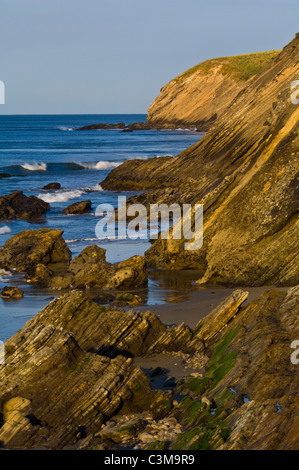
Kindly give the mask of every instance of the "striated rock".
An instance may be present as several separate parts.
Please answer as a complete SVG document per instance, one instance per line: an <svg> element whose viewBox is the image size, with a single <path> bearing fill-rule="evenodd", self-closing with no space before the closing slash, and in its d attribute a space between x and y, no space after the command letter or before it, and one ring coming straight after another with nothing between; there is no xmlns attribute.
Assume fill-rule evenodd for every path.
<svg viewBox="0 0 299 470"><path fill-rule="evenodd" d="M236 290L228 297L216 308L208 315L202 320L199 323L196 327L193 335L197 338L199 338L206 344L215 339L227 325L237 314L241 306L248 296L248 292L240 290Z"/></svg>
<svg viewBox="0 0 299 470"><path fill-rule="evenodd" d="M88 200L84 201L76 202L70 205L62 211L65 214L82 214L91 210L92 209L91 202L90 200Z"/></svg>
<svg viewBox="0 0 299 470"><path fill-rule="evenodd" d="M1 295L2 298L7 299L19 300L19 299L23 298L24 294L23 290L18 287L13 287L5 286L2 290L0 295Z"/></svg>
<svg viewBox="0 0 299 470"><path fill-rule="evenodd" d="M298 309L299 285L285 292L273 290L266 292L245 307L241 307L222 331L219 327L247 295L237 291L211 313L199 330L191 335L199 337L201 332L206 342L202 351L207 357L201 374L193 374L177 385L179 393L186 395L180 403L174 402L171 391L152 390L148 379L139 368L133 367L131 359L124 356L146 355L167 329L154 314L111 309L97 305L80 292L74 291L52 302L26 324L22 330L5 343L6 365L0 366L0 407L2 415L0 426L0 440L5 448L87 449L93 447L105 450L119 444L127 448L184 450L219 449L298 449L298 405L296 395L298 388L298 366L290 362L291 344L299 335ZM184 329L177 328L185 339L185 348L190 344L189 354L194 355L194 342L186 340ZM216 336L207 330L208 321L218 329Z"/></svg>
<svg viewBox="0 0 299 470"><path fill-rule="evenodd" d="M0 268L15 269L21 272L25 272L35 267L39 264L42 264L58 270L62 266L68 265L71 259L71 253L62 237L63 231L50 229L41 229L37 230L26 230L15 235L4 243L0 250Z"/></svg>
<svg viewBox="0 0 299 470"><path fill-rule="evenodd" d="M13 219L19 218L26 219L32 219L41 217L44 213L50 209L49 204L34 196L25 196L22 191L17 191L5 196L0 197L0 220Z"/></svg>
<svg viewBox="0 0 299 470"><path fill-rule="evenodd" d="M214 59L206 61L190 69L171 81L161 89L161 93L151 105L148 110L147 123L150 125L163 126L167 128L172 126L181 127L195 127L200 131L206 131L210 128L217 118L230 104L237 95L247 84L248 80L258 73L274 58L278 55L279 51L266 52Z"/></svg>
<svg viewBox="0 0 299 470"><path fill-rule="evenodd" d="M164 157L157 157L146 160L128 160L111 171L105 180L101 183L102 189L117 190L138 190L150 188L163 187L165 186L165 182L161 176L162 169L167 167L167 164L173 161L173 157L169 156ZM145 173L150 175L147 183L144 177Z"/></svg>
<svg viewBox="0 0 299 470"><path fill-rule="evenodd" d="M63 327L65 329L72 332L83 349L89 351L96 351L107 356L113 357L121 352L124 356L141 356L145 354L152 343L156 341L160 334L166 329L158 318L150 312L143 313L130 310L115 309L111 307L104 307L93 302L80 291L71 291L71 292L52 302L37 315L27 323L26 327L32 329L36 327L40 324L47 325L51 325L58 329Z"/></svg>
<svg viewBox="0 0 299 470"><path fill-rule="evenodd" d="M257 75L247 82L246 86L228 106L205 137L175 158L161 161L161 165L152 160L121 165L111 172L102 184L105 189L123 188L146 189L167 188L165 202L169 201L169 189L176 191L177 203L202 203L204 207L204 228L203 245L200 250L188 251L184 249L184 240L157 240L145 254L146 260L150 266L166 269L180 269L195 268L204 273L198 283L204 284L245 285L293 285L299 282L298 242L298 181L299 161L298 157L299 139L298 131L299 107L291 102L290 84L297 79L299 71L299 41L297 37Z"/></svg>
<svg viewBox="0 0 299 470"><path fill-rule="evenodd" d="M7 358L9 362L5 369L5 375L0 365L1 394L0 405L4 411L15 396L15 391L26 400L30 400L31 413L19 411L12 413L5 419L0 431L0 440L5 448L29 448L40 447L52 449L60 449L70 445L74 445L85 436L98 430L103 423L122 408L137 412L148 408L156 393L151 390L148 380L140 370L132 367L131 360L120 356L112 360L108 358L83 351L76 342L74 337L62 329L58 330L50 325L45 327L41 326L35 330L24 330L23 338L18 337L18 347L9 341L7 345Z"/></svg>
<svg viewBox="0 0 299 470"><path fill-rule="evenodd" d="M53 182L51 183L50 183L46 185L41 189L45 190L57 190L61 188L61 184L57 182Z"/></svg>

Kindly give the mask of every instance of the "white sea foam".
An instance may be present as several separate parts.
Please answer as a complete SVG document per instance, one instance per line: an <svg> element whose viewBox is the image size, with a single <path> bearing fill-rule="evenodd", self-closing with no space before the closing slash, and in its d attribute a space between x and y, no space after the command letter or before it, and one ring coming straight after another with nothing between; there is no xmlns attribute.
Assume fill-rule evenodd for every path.
<svg viewBox="0 0 299 470"><path fill-rule="evenodd" d="M83 163L79 162L78 165L79 165L86 169L90 169L103 170L107 169L114 168L120 165L123 162L104 161L98 161L100 162Z"/></svg>
<svg viewBox="0 0 299 470"><path fill-rule="evenodd" d="M25 163L21 165L21 167L29 171L46 171L47 169L47 164L45 163Z"/></svg>
<svg viewBox="0 0 299 470"><path fill-rule="evenodd" d="M96 185L85 188L84 189L83 191L87 192L102 191L103 191L103 189L101 185L100 184L96 184Z"/></svg>
<svg viewBox="0 0 299 470"><path fill-rule="evenodd" d="M0 227L0 234L6 234L11 232L11 229L7 226L2 226L4 227Z"/></svg>
<svg viewBox="0 0 299 470"><path fill-rule="evenodd" d="M71 191L58 191L54 193L40 193L37 197L43 200L43 201L48 203L61 202L66 202L72 199L79 198L83 193L83 191L79 190L75 190Z"/></svg>
<svg viewBox="0 0 299 470"><path fill-rule="evenodd" d="M64 131L72 131L75 129L72 127L61 126L60 125L59 130Z"/></svg>

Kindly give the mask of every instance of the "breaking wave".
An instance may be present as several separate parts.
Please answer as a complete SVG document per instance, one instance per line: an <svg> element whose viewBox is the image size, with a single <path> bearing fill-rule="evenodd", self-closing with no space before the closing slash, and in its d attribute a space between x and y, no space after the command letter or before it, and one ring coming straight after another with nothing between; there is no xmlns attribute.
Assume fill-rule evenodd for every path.
<svg viewBox="0 0 299 470"><path fill-rule="evenodd" d="M122 164L124 162L118 161L119 162L107 161L101 161L97 162L83 163L80 162L76 163L80 166L81 166L86 169L90 169L103 170L107 169L114 168Z"/></svg>
<svg viewBox="0 0 299 470"><path fill-rule="evenodd" d="M20 166L24 169L30 171L46 171L47 169L47 165L48 164L40 162L42 163L25 163L21 165Z"/></svg>
<svg viewBox="0 0 299 470"><path fill-rule="evenodd" d="M84 192L85 191L77 190L69 191L65 190L67 191L61 191L54 193L40 193L38 196L39 199L41 199L45 202L49 203L60 202L66 202L72 199L79 198Z"/></svg>
<svg viewBox="0 0 299 470"><path fill-rule="evenodd" d="M7 226L2 226L4 227L0 227L0 235L2 234L6 234L11 232L11 229Z"/></svg>

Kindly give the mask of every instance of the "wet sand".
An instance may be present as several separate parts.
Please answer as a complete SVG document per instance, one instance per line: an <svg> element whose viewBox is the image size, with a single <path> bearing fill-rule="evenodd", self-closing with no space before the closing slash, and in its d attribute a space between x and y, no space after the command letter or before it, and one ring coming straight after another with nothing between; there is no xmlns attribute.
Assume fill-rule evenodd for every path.
<svg viewBox="0 0 299 470"><path fill-rule="evenodd" d="M138 310L143 311L149 310L158 316L163 323L170 326L175 324L177 325L183 322L193 330L199 321L206 316L224 300L228 296L238 288L227 288L215 287L213 288L207 288L193 291L188 295L192 298L184 302L158 305L150 305L139 307ZM239 287L243 290L249 292L248 299L243 303L243 307L258 297L264 292L268 290L273 289L285 291L288 288L282 287L262 286L264 287Z"/></svg>

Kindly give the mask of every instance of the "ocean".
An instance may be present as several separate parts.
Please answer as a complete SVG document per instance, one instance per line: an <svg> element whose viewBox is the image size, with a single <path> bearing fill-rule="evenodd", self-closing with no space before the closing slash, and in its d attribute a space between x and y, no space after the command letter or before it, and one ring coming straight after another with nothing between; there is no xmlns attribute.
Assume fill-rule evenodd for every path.
<svg viewBox="0 0 299 470"><path fill-rule="evenodd" d="M19 190L23 191L27 196L34 195L50 203L51 210L44 217L37 221L16 220L0 222L0 246L14 234L27 229L58 228L64 231L63 235L74 257L87 245L96 244L106 249L107 260L112 263L119 262L136 254L143 255L150 245L147 240L98 240L94 230L97 222L94 211L99 204L107 203L117 207L118 193L113 191L103 191L100 184L111 170L128 159L147 159L155 156L176 155L199 140L202 135L188 130L152 130L123 133L119 130L101 130L77 131L78 128L90 124L103 122L115 124L123 121L127 124L146 120L146 115L114 115L60 115L0 116L0 172L10 173L13 177L0 179L0 196ZM25 298L19 301L6 301L0 298L0 340L4 340L16 332L30 318L48 303L54 294L33 289L27 285L22 276L0 272L0 290L6 285L20 285L25 291ZM151 278L145 297L148 304L167 301L173 293L166 283L154 274ZM85 199L92 200L92 212L82 215L63 215L62 210L70 204ZM46 191L42 189L47 183L59 182L62 189L54 191ZM136 192L122 192L121 195L130 196ZM176 283L172 279L171 286Z"/></svg>

